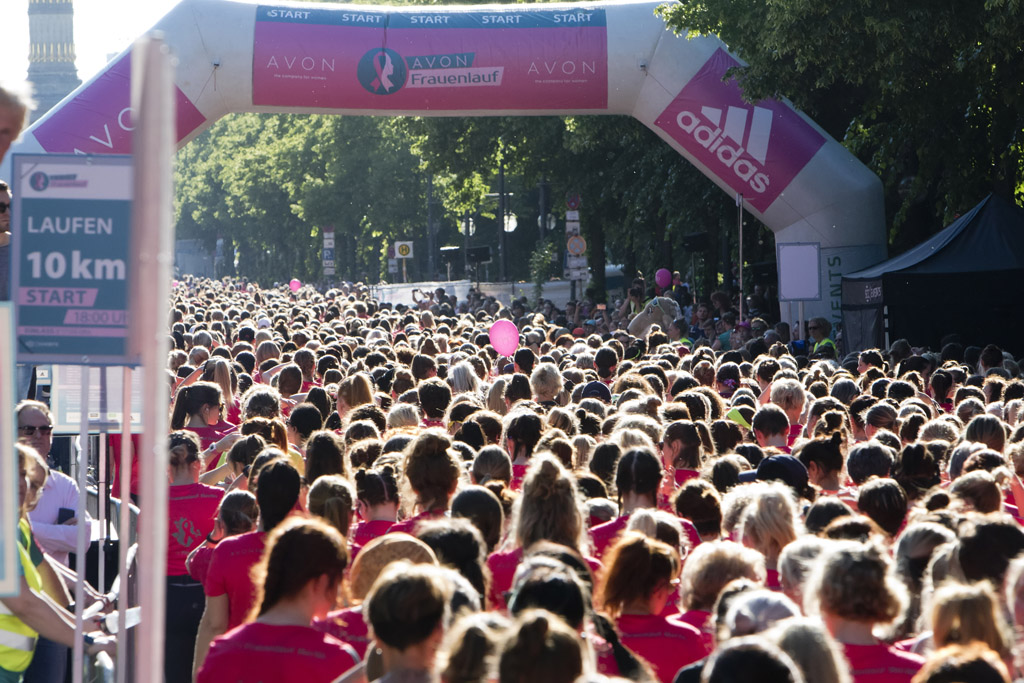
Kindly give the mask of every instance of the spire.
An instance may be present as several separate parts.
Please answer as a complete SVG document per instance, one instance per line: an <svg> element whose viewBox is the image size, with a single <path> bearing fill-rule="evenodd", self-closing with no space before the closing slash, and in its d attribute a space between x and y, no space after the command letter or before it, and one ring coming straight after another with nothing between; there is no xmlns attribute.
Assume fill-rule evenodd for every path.
<svg viewBox="0 0 1024 683"><path fill-rule="evenodd" d="M28 80L32 82L38 106L33 115L33 121L43 115L80 84L75 65L75 57L73 15L73 0L29 0L28 8L30 39Z"/></svg>

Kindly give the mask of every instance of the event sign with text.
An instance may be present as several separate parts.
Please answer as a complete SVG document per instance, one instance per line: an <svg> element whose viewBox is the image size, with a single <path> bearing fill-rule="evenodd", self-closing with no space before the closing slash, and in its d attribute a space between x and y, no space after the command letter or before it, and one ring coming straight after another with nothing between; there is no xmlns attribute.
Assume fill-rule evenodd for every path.
<svg viewBox="0 0 1024 683"><path fill-rule="evenodd" d="M253 105L413 111L514 110L602 110L608 105L608 57L605 10L598 9L508 9L502 8L408 12L369 11L349 9L258 7L254 35Z"/></svg>
<svg viewBox="0 0 1024 683"><path fill-rule="evenodd" d="M127 365L126 351L132 196L132 161L130 156L13 155L14 177L12 260L13 280L12 299L17 307L17 357L20 362Z"/></svg>

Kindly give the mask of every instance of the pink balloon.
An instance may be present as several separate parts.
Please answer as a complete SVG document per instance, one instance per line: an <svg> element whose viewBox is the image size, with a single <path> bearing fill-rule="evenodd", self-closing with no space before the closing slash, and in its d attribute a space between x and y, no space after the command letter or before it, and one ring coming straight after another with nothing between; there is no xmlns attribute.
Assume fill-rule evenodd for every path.
<svg viewBox="0 0 1024 683"><path fill-rule="evenodd" d="M508 320L504 319L499 319L492 324L489 331L489 340L497 352L503 356L510 356L515 352L519 345L519 332L515 324Z"/></svg>
<svg viewBox="0 0 1024 683"><path fill-rule="evenodd" d="M176 289L179 285L179 282L176 280L172 280L171 286Z"/></svg>
<svg viewBox="0 0 1024 683"><path fill-rule="evenodd" d="M670 286L672 282L672 273L666 269L662 268L657 271L655 275L655 281L658 286L664 289Z"/></svg>
<svg viewBox="0 0 1024 683"><path fill-rule="evenodd" d="M302 287L301 282L297 279L293 279L289 283L290 290L294 292L298 291Z"/></svg>

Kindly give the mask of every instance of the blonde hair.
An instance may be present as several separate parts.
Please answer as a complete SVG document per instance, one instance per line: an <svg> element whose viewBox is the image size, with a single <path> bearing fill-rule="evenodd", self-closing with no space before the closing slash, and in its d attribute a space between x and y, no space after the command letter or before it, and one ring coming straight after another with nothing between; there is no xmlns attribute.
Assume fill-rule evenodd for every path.
<svg viewBox="0 0 1024 683"><path fill-rule="evenodd" d="M756 551L731 541L713 541L699 544L688 557L682 571L680 590L684 607L690 610L710 611L722 590L727 584L736 579L746 578L760 583L764 581L766 573L764 557Z"/></svg>
<svg viewBox="0 0 1024 683"><path fill-rule="evenodd" d="M758 490L754 498L745 508L740 525L740 539L744 544L754 548L764 554L769 565L776 563L779 555L786 546L797 538L800 525L797 507L791 490L783 484L773 482L758 485Z"/></svg>
<svg viewBox="0 0 1024 683"><path fill-rule="evenodd" d="M853 541L837 541L815 565L804 595L805 613L809 615L827 613L851 621L884 624L891 623L901 616L907 603L906 589L896 577L886 550L876 543L866 544Z"/></svg>
<svg viewBox="0 0 1024 683"><path fill-rule="evenodd" d="M392 406L387 415L386 426L388 430L398 429L406 427L416 427L421 423L421 418L419 409L416 405L408 403L397 403Z"/></svg>
<svg viewBox="0 0 1024 683"><path fill-rule="evenodd" d="M317 478L309 490L308 495L308 508L310 513L322 518L329 523L343 535L348 537L352 516L353 504L355 497L351 484L341 476L335 475L324 475Z"/></svg>
<svg viewBox="0 0 1024 683"><path fill-rule="evenodd" d="M515 505L513 512L513 524L508 537L518 547L527 548L537 541L548 540L582 551L586 549L588 537L578 502L578 492L575 480L555 458L547 454L534 455L522 487L522 493Z"/></svg>
<svg viewBox="0 0 1024 683"><path fill-rule="evenodd" d="M965 645L973 641L982 642L1005 658L1010 656L1013 640L1001 612L997 597L991 585L986 582L979 582L971 585L948 583L939 588L931 601L930 620L936 649L953 644Z"/></svg>
<svg viewBox="0 0 1024 683"><path fill-rule="evenodd" d="M480 387L480 381L472 365L467 361L461 361L450 368L448 375L448 383L452 390L453 394L472 393L479 391Z"/></svg>
<svg viewBox="0 0 1024 683"><path fill-rule="evenodd" d="M554 397L561 391L563 384L561 375L557 367L552 363L546 362L540 364L534 369L530 376L530 382L531 388L535 396L549 396Z"/></svg>
<svg viewBox="0 0 1024 683"><path fill-rule="evenodd" d="M789 410L804 405L806 400L803 386L796 379L784 379L776 380L772 385L770 396L771 403L777 405L784 410Z"/></svg>
<svg viewBox="0 0 1024 683"><path fill-rule="evenodd" d="M778 557L778 569L782 588L785 593L802 604L805 584L814 564L825 550L829 547L831 541L817 536L801 536L785 547Z"/></svg>

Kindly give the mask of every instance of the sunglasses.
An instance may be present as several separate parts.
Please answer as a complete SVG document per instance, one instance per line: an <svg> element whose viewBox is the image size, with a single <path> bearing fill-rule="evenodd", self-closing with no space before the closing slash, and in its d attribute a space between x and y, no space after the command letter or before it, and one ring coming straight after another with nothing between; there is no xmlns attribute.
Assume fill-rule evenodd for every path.
<svg viewBox="0 0 1024 683"><path fill-rule="evenodd" d="M31 437L35 434L37 430L44 435L51 434L53 430L53 426L51 425L39 426L27 425L25 426L19 426L18 429L20 434Z"/></svg>
<svg viewBox="0 0 1024 683"><path fill-rule="evenodd" d="M11 203L8 203L0 202L0 214L2 214L6 212L11 207Z"/></svg>

